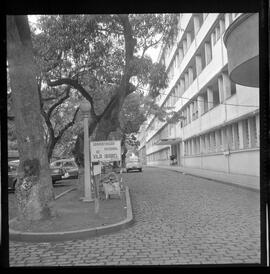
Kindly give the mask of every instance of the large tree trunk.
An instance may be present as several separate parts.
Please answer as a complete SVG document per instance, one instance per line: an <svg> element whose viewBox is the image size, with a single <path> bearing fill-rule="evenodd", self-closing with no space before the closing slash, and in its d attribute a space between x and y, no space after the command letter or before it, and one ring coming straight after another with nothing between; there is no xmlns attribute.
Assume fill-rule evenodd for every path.
<svg viewBox="0 0 270 274"><path fill-rule="evenodd" d="M9 71L12 93L13 108L15 116L16 134L17 136L20 160L18 179L15 192L17 200L19 220L29 221L47 218L51 216L51 202L54 200L52 182L48 164L47 154L44 137L44 130L42 126L42 121L40 109L38 90L35 72L36 70L34 63L33 54L30 31L27 16L7 16L7 52Z"/></svg>

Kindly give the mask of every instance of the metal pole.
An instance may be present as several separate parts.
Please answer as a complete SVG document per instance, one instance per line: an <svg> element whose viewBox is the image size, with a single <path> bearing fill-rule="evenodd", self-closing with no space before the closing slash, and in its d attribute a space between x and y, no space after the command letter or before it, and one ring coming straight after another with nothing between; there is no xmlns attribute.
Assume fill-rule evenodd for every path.
<svg viewBox="0 0 270 274"><path fill-rule="evenodd" d="M88 125L88 114L86 113L83 114L84 120L84 195L85 195L83 199L81 199L85 202L90 202L94 201L92 198L91 184L90 175L90 170L89 151L89 144Z"/></svg>

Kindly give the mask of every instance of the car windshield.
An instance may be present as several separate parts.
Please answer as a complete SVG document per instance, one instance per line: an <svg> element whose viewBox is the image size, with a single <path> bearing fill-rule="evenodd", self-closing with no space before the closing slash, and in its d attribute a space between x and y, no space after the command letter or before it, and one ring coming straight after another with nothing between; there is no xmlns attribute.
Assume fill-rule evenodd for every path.
<svg viewBox="0 0 270 274"><path fill-rule="evenodd" d="M61 162L54 162L50 164L50 167L53 168L59 168L61 166Z"/></svg>
<svg viewBox="0 0 270 274"><path fill-rule="evenodd" d="M75 166L74 162L70 161L71 162L66 162L62 165L65 167L75 167Z"/></svg>

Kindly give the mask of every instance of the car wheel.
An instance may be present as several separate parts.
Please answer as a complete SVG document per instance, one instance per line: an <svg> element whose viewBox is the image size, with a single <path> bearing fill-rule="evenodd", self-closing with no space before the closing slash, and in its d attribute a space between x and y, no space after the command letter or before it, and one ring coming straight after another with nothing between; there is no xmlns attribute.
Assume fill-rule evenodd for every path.
<svg viewBox="0 0 270 274"><path fill-rule="evenodd" d="M128 172L126 173L129 173L129 169L125 170Z"/></svg>
<svg viewBox="0 0 270 274"><path fill-rule="evenodd" d="M139 171L142 172L142 168L140 168Z"/></svg>

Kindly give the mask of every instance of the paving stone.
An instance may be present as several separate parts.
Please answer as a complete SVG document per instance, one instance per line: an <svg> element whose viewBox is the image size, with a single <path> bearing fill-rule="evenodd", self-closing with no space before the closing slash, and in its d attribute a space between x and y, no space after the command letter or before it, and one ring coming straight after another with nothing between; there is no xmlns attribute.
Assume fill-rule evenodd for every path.
<svg viewBox="0 0 270 274"><path fill-rule="evenodd" d="M41 265L138 265L202 264L225 263L260 263L260 202L259 193L247 189L243 189L174 172L162 170L146 168L142 174L132 173L123 175L130 188L131 197L135 222L131 227L112 234L104 235L94 238L53 243L34 243L10 242L10 266L25 266L38 263L38 258Z"/></svg>

